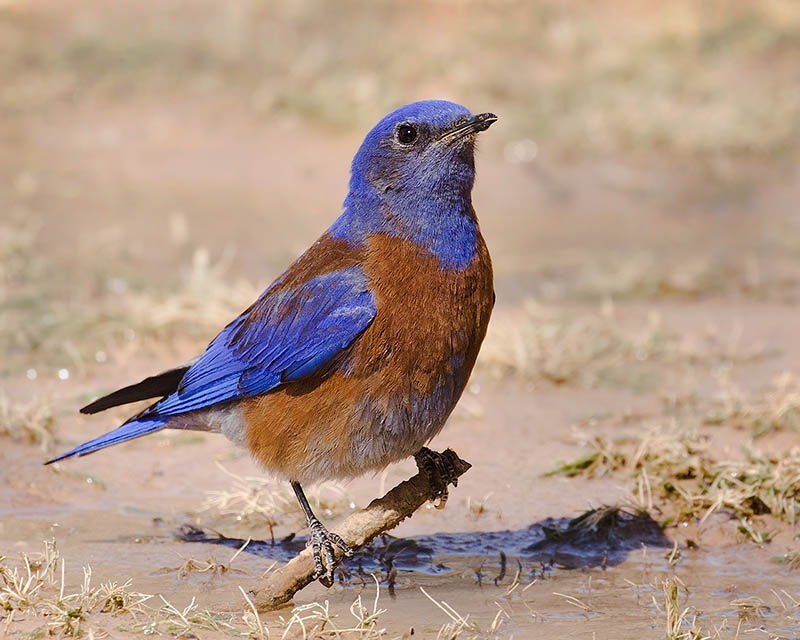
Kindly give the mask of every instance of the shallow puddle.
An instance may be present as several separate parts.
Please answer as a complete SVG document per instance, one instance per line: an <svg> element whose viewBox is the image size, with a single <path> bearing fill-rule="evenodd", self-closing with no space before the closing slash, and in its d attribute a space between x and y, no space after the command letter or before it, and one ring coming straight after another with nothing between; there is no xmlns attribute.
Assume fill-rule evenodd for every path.
<svg viewBox="0 0 800 640"><path fill-rule="evenodd" d="M547 519L516 530L461 532L379 538L340 568L335 586L328 590L316 584L299 593L294 605L328 601L336 622L347 627L354 623L349 608L359 594L370 608L375 598L375 575L380 583L380 625L393 637L408 635L434 636L449 622L448 608L467 618L472 634L494 630L500 637L607 637L622 638L663 637L667 619L663 582L672 575L678 578L678 608L690 607L689 617L710 634L716 629L723 635L752 630L787 638L800 637L800 584L792 572L769 560L777 552L750 544L677 550L651 519L614 510L597 510L589 520ZM95 582L132 578L135 590L163 596L180 608L196 598L201 607L224 612L241 612L244 604L239 592L276 561L285 562L305 546L305 538L292 537L274 542L252 540L227 569L231 556L247 541L187 525L183 515L132 510L101 511L66 507L46 510L8 509L0 513L3 526L0 553L10 555L16 550L34 551L39 541L51 534L67 564L67 582L78 583L82 577L79 567L90 564ZM289 610L262 615L265 624L283 633ZM203 631L200 637L213 637L216 632Z"/></svg>

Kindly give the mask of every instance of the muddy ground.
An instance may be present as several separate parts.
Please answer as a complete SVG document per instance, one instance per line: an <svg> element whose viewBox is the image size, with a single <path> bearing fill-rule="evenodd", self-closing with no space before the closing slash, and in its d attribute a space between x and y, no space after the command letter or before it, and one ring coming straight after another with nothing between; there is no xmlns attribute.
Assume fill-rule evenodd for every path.
<svg viewBox="0 0 800 640"><path fill-rule="evenodd" d="M780 638L800 637L797 518L800 475L792 476L800 425L800 164L800 13L792 2L672 3L384 3L374 6L244 2L0 3L0 490L0 638L38 637L43 633L122 637L151 633L207 638L229 635L296 637L357 625L349 610L357 595L371 609L378 580L383 613L353 637L437 637L734 638L749 632ZM89 418L76 413L87 400L192 357L335 218L345 194L348 164L364 133L380 115L399 104L424 97L446 97L501 117L481 142L474 202L495 263L497 304L490 333L465 396L433 448L451 447L473 464L442 511L427 507L343 568L332 590L315 585L299 593L294 623L291 610L264 615L259 629L238 590L301 548L305 531L284 487L260 483L257 465L221 437L179 434L153 436L45 468L47 457L109 429L129 415L124 408ZM721 493L673 464L623 461L609 452L660 435L690 466L764 461L765 479L788 456L775 504L729 497L714 506L680 499L668 484L717 498ZM338 487L318 489L322 512L330 523L415 472L412 461ZM14 596L11 571L53 539L66 567L36 595ZM141 611L63 597L80 590L88 566L93 584L133 582L125 590L154 595ZM568 521L603 505L622 508L612 520L572 535ZM573 473L547 473L599 451L603 454ZM306 606L329 601L334 620ZM167 609L159 595L179 609L197 605L182 617Z"/></svg>

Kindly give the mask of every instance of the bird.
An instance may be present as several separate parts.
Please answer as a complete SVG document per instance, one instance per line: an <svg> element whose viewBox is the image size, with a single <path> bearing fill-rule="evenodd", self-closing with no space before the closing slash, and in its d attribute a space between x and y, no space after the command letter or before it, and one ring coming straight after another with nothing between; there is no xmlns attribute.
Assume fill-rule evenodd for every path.
<svg viewBox="0 0 800 640"><path fill-rule="evenodd" d="M472 202L476 137L499 119L492 113L473 114L465 107L445 100L423 100L402 106L382 118L367 134L352 161L348 193L340 215L322 235L243 312L225 327L198 358L97 399L80 410L87 415L137 401L159 398L119 427L44 463L50 464L169 428L216 432L248 450L263 469L289 482L306 517L315 566L314 578L330 587L336 563L335 546L347 557L354 551L314 515L301 485L333 479L349 479L412 456L434 485L435 495L447 499L448 470L444 456L425 446L440 432L466 386L483 341L495 302L492 263Z"/></svg>

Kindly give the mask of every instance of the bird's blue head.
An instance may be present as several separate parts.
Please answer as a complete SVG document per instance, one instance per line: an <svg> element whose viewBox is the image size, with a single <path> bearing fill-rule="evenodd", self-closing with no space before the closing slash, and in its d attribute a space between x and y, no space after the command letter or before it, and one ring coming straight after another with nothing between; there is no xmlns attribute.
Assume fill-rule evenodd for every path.
<svg viewBox="0 0 800 640"><path fill-rule="evenodd" d="M345 212L331 230L334 235L355 242L361 241L366 233L384 233L403 237L422 245L438 257L443 267L464 267L473 257L477 228L471 198L474 179L474 148L477 133L485 130L498 118L490 112L474 116L465 107L447 101L429 100L409 104L388 114L367 134L352 163L350 189L345 205Z"/></svg>

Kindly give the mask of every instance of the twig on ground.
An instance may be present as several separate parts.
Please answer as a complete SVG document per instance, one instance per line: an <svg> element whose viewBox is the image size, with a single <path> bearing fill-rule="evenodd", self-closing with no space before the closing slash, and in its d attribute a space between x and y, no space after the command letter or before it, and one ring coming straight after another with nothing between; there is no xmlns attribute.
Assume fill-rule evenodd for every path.
<svg viewBox="0 0 800 640"><path fill-rule="evenodd" d="M419 473L413 477L399 484L381 498L375 500L364 509L349 516L334 530L351 548L360 548L379 535L397 526L401 521L410 516L435 493L426 474ZM265 576L247 591L258 611L269 611L285 605L291 601L295 593L313 581L314 565L311 549L307 548L285 565ZM453 479L457 479L472 466L461 459L452 450L448 449L441 454L449 457L453 472ZM342 553L337 549L337 561Z"/></svg>

